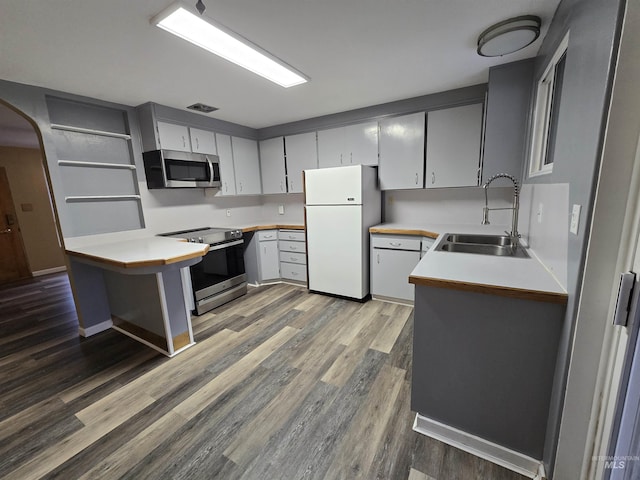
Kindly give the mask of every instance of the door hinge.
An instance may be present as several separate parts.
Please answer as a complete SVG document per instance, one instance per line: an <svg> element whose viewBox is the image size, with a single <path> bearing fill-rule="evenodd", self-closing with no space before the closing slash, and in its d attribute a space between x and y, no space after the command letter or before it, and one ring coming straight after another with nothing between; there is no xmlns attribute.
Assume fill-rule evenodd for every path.
<svg viewBox="0 0 640 480"><path fill-rule="evenodd" d="M626 327L628 323L628 319L631 308L633 291L635 282L636 274L630 271L625 273L620 273L620 278L617 299L615 311L613 320L613 324Z"/></svg>

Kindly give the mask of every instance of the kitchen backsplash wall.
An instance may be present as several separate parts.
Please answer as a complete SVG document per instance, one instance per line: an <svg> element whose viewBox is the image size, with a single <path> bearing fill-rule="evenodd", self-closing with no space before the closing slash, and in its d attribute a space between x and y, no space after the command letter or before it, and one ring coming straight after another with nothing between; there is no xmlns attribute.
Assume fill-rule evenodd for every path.
<svg viewBox="0 0 640 480"><path fill-rule="evenodd" d="M304 222L304 194L300 193L296 194L290 194L268 195L262 197L263 202L261 218L265 221L282 224L286 223L301 224ZM279 208L281 205L284 209L284 214L279 214Z"/></svg>
<svg viewBox="0 0 640 480"><path fill-rule="evenodd" d="M482 220L483 209L485 201L483 189L478 187L461 188L406 190L386 191L383 196L384 202L384 221L412 225L445 224L480 224ZM489 208L495 208L512 207L513 188L491 187L488 192ZM491 224L511 226L511 210L491 211L489 216Z"/></svg>
<svg viewBox="0 0 640 480"><path fill-rule="evenodd" d="M569 184L565 183L558 184L523 184L521 198L521 232L528 241L531 248L547 268L551 271L562 286L567 290L568 274L569 208Z"/></svg>
<svg viewBox="0 0 640 480"><path fill-rule="evenodd" d="M140 187L148 233L153 234L209 226L216 227L242 225L258 221L262 214L262 196L238 196L228 197L208 196L215 190L193 189L167 189L149 190L141 184Z"/></svg>

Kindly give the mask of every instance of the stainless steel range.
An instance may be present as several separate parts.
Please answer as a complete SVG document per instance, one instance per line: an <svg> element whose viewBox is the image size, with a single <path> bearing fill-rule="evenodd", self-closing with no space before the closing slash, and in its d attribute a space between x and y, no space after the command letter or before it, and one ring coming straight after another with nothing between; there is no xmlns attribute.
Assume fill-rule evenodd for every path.
<svg viewBox="0 0 640 480"><path fill-rule="evenodd" d="M209 252L203 257L202 261L190 267L190 274L194 297L194 313L200 315L208 311L247 293L247 286L243 252L243 234L241 230L220 228L203 227L195 229L164 233L160 236L185 239L190 242L199 243L208 243L210 247Z"/></svg>

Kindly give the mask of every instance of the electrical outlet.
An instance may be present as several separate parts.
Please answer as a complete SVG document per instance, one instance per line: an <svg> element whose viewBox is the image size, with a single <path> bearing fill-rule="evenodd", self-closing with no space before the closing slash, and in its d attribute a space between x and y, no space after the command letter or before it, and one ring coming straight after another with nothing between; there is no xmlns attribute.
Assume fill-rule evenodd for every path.
<svg viewBox="0 0 640 480"><path fill-rule="evenodd" d="M229 217L231 216L231 211L232 210L228 209L226 211L226 216Z"/></svg>
<svg viewBox="0 0 640 480"><path fill-rule="evenodd" d="M284 205L278 205L278 214L280 215L284 215L285 211L284 209Z"/></svg>
<svg viewBox="0 0 640 480"><path fill-rule="evenodd" d="M538 223L542 223L543 217L543 213L544 207L542 203L539 203L538 207L537 216L537 221Z"/></svg>
<svg viewBox="0 0 640 480"><path fill-rule="evenodd" d="M570 232L576 235L578 234L579 222L581 210L581 206L576 204L574 204L572 210L570 228Z"/></svg>

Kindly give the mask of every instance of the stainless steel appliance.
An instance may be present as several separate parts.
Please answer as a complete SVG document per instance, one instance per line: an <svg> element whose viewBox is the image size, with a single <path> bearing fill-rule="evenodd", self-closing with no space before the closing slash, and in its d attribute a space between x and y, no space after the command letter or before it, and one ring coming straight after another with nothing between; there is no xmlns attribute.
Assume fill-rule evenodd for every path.
<svg viewBox="0 0 640 480"><path fill-rule="evenodd" d="M219 188L221 184L219 161L219 156L169 150L157 150L142 153L148 189L165 188Z"/></svg>
<svg viewBox="0 0 640 480"><path fill-rule="evenodd" d="M174 238L182 238L195 243L208 243L210 247L209 252L203 257L202 261L190 267L190 274L194 298L194 313L200 315L247 293L247 285L244 261L243 234L241 230L220 228L203 227L196 229L172 232L161 235Z"/></svg>

